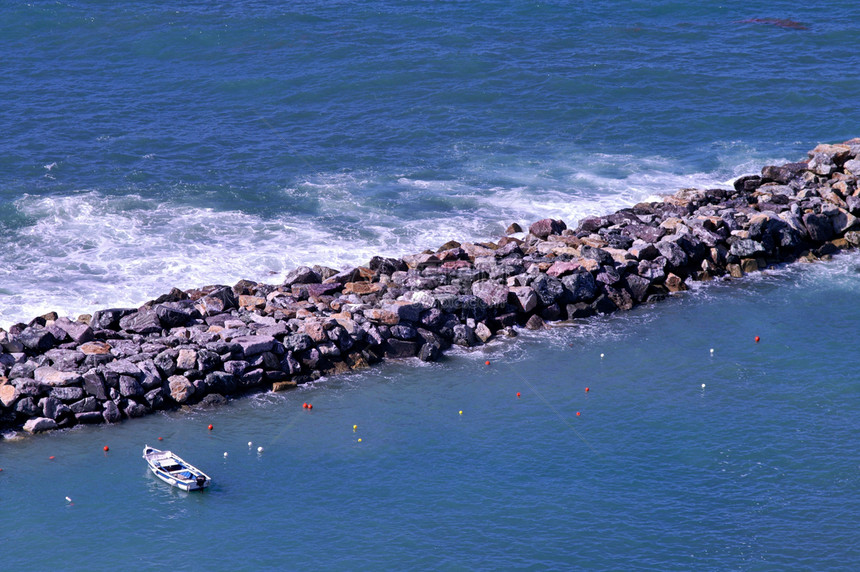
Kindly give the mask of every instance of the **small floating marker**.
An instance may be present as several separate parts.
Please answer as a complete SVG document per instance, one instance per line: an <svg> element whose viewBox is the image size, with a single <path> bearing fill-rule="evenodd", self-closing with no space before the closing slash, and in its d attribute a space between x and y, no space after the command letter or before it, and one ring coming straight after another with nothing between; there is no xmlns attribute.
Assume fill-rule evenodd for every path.
<svg viewBox="0 0 860 572"><path fill-rule="evenodd" d="M55 456L51 455L53 456L49 456L49 460L54 460L55 458Z"/></svg>
<svg viewBox="0 0 860 572"><path fill-rule="evenodd" d="M705 383L702 383L701 386L703 389L707 386L706 385Z"/></svg>
<svg viewBox="0 0 860 572"><path fill-rule="evenodd" d="M210 424L208 426L208 430L211 431L212 431L214 427L212 426L214 425Z"/></svg>
<svg viewBox="0 0 860 572"><path fill-rule="evenodd" d="M259 446L257 450L258 453L262 453L264 450L265 449L261 446Z"/></svg>
<svg viewBox="0 0 860 572"><path fill-rule="evenodd" d="M313 408L313 405L309 403L307 408L309 409L309 410Z"/></svg>
<svg viewBox="0 0 860 572"><path fill-rule="evenodd" d="M163 437L158 437L158 441L162 441L163 439Z"/></svg>
<svg viewBox="0 0 860 572"><path fill-rule="evenodd" d="M760 342L760 338L759 336L755 336L755 341L756 343Z"/></svg>
<svg viewBox="0 0 860 572"><path fill-rule="evenodd" d="M459 412L459 415L462 415L463 413L463 412L461 409Z"/></svg>
<svg viewBox="0 0 860 572"><path fill-rule="evenodd" d="M357 426L355 423L353 426L353 432L356 432L357 428Z"/></svg>
<svg viewBox="0 0 860 572"><path fill-rule="evenodd" d="M585 390L586 393L589 392L590 388L588 387L586 387Z"/></svg>
<svg viewBox="0 0 860 572"><path fill-rule="evenodd" d="M225 451L223 455L225 457L223 458L227 458L228 457L228 453L226 452Z"/></svg>
<svg viewBox="0 0 860 572"><path fill-rule="evenodd" d="M601 353L600 356L601 359L603 359L605 354L603 353Z"/></svg>
<svg viewBox="0 0 860 572"><path fill-rule="evenodd" d="M712 348L710 348L710 354L714 354L714 349Z"/></svg>
<svg viewBox="0 0 860 572"><path fill-rule="evenodd" d="M71 498L68 496L66 496L65 499L68 503L72 503L73 502Z"/></svg>
<svg viewBox="0 0 860 572"><path fill-rule="evenodd" d="M358 438L357 442L360 442L358 443L362 442L362 439L361 438Z"/></svg>
<svg viewBox="0 0 860 572"><path fill-rule="evenodd" d="M107 452L109 451L109 446L105 445L103 448L104 451Z"/></svg>
<svg viewBox="0 0 860 572"><path fill-rule="evenodd" d="M308 403L303 403L303 408L307 409L308 407Z"/></svg>
<svg viewBox="0 0 860 572"><path fill-rule="evenodd" d="M520 398L521 397L521 393L519 392L518 391L516 395L518 397L516 398Z"/></svg>
<svg viewBox="0 0 860 572"><path fill-rule="evenodd" d="M581 414L581 412L577 411L576 414L576 416L580 416Z"/></svg>
<svg viewBox="0 0 860 572"><path fill-rule="evenodd" d="M489 366L490 365L490 361L488 359L486 362L485 360L485 365Z"/></svg>

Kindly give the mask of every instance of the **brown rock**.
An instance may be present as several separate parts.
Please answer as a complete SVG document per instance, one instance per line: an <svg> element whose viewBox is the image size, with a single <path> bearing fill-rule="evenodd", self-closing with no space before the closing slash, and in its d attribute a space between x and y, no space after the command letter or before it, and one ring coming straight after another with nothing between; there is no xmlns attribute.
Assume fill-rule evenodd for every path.
<svg viewBox="0 0 860 572"><path fill-rule="evenodd" d="M680 277L670 272L665 279L665 285L667 289L671 292L677 292L687 290L687 286Z"/></svg>
<svg viewBox="0 0 860 572"><path fill-rule="evenodd" d="M348 282L344 285L343 294L353 294L363 295L380 292L384 290L384 286L377 282Z"/></svg>
<svg viewBox="0 0 860 572"><path fill-rule="evenodd" d="M295 381L283 381L281 382L277 382L273 384L272 389L273 392L278 392L296 388L298 383Z"/></svg>
<svg viewBox="0 0 860 572"><path fill-rule="evenodd" d="M19 393L17 388L11 384L8 384L0 386L0 402L7 408L14 404L17 399Z"/></svg>
<svg viewBox="0 0 860 572"><path fill-rule="evenodd" d="M82 344L77 349L86 355L101 355L110 353L111 346L107 342L93 341Z"/></svg>

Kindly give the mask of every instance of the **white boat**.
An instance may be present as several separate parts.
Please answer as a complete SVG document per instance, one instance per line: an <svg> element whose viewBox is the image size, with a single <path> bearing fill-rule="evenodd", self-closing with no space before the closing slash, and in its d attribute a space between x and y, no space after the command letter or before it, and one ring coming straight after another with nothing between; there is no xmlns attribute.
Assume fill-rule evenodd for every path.
<svg viewBox="0 0 860 572"><path fill-rule="evenodd" d="M197 490L207 487L211 481L210 477L199 469L188 463L170 451L162 451L146 445L143 451L143 457L147 462L151 470L158 478L171 485L186 491Z"/></svg>

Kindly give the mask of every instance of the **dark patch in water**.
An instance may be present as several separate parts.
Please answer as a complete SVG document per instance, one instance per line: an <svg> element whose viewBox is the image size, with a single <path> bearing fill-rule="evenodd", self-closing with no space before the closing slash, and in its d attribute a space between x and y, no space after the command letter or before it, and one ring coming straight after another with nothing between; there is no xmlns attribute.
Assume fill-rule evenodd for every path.
<svg viewBox="0 0 860 572"><path fill-rule="evenodd" d="M738 22L743 24L745 23L762 24L771 25L782 28L800 30L809 30L808 26L802 23L790 19L774 18L752 18Z"/></svg>

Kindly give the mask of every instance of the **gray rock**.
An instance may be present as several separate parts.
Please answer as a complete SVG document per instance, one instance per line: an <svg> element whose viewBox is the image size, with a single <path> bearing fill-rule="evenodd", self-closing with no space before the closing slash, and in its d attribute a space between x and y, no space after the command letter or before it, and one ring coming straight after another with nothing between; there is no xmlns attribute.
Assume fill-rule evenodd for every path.
<svg viewBox="0 0 860 572"><path fill-rule="evenodd" d="M79 400L84 397L84 392L82 388L78 387L54 387L50 390L49 395L64 402L71 402Z"/></svg>
<svg viewBox="0 0 860 572"><path fill-rule="evenodd" d="M65 418L73 416L73 414L68 406L64 404L58 399L49 396L41 399L39 405L42 411L42 415L45 417L60 421Z"/></svg>
<svg viewBox="0 0 860 572"><path fill-rule="evenodd" d="M162 325L155 311L151 309L144 309L120 318L119 325L121 329L127 331L144 335L162 332Z"/></svg>
<svg viewBox="0 0 860 572"><path fill-rule="evenodd" d="M162 327L168 329L184 326L193 320L202 317L198 310L194 307L194 302L190 300L181 300L183 301L168 302L154 306L155 313Z"/></svg>
<svg viewBox="0 0 860 572"><path fill-rule="evenodd" d="M598 292L598 285L591 273L583 270L574 274L569 275L562 278L561 282L565 292L564 298L565 302L574 304L580 302L593 300L596 296Z"/></svg>
<svg viewBox="0 0 860 572"><path fill-rule="evenodd" d="M58 429L58 425L54 419L42 417L38 417L36 418L30 419L24 424L23 429L29 433L36 433Z"/></svg>
<svg viewBox="0 0 860 572"><path fill-rule="evenodd" d="M137 309L129 308L116 308L100 310L94 313L91 322L91 326L97 330L118 330L120 321L125 316L134 313Z"/></svg>
<svg viewBox="0 0 860 572"><path fill-rule="evenodd" d="M538 306L538 298L533 288L526 286L517 286L509 288L510 297L515 306L523 313L530 313Z"/></svg>
<svg viewBox="0 0 860 572"><path fill-rule="evenodd" d="M70 410L77 416L78 414L88 412L100 412L101 408L98 401L93 397L86 397L69 405Z"/></svg>
<svg viewBox="0 0 860 572"><path fill-rule="evenodd" d="M250 335L233 338L233 342L239 345L242 349L243 354L246 358L267 351L271 351L274 346L275 340L272 336L265 336Z"/></svg>
<svg viewBox="0 0 860 572"><path fill-rule="evenodd" d="M741 239L736 241L731 245L730 254L743 258L753 257L760 253L765 253L766 251L761 243L748 239Z"/></svg>
<svg viewBox="0 0 860 572"><path fill-rule="evenodd" d="M475 329L465 324L458 324L453 327L453 344L465 347L471 347L476 344Z"/></svg>
<svg viewBox="0 0 860 572"><path fill-rule="evenodd" d="M135 378L125 375L121 375L119 379L119 388L120 394L124 397L141 397L144 395L144 391L142 387Z"/></svg>
<svg viewBox="0 0 860 572"><path fill-rule="evenodd" d="M287 274L284 280L283 285L288 287L294 284L305 284L320 283L322 280L321 276L316 272L307 266L300 266Z"/></svg>
<svg viewBox="0 0 860 572"><path fill-rule="evenodd" d="M95 398L100 401L105 401L107 398L107 394L104 382L100 375L96 371L92 370L83 375L83 388L87 394Z"/></svg>
<svg viewBox="0 0 860 572"><path fill-rule="evenodd" d="M471 289L472 293L484 301L488 307L503 307L507 304L508 294L509 292L508 287L488 280L473 283Z"/></svg>
<svg viewBox="0 0 860 572"><path fill-rule="evenodd" d="M60 318L55 323L57 327L62 328L73 342L79 345L85 343L94 339L93 331L91 327L87 324L79 322L73 322L66 318Z"/></svg>
<svg viewBox="0 0 860 572"><path fill-rule="evenodd" d="M169 378L168 381L171 398L178 403L182 404L188 401L193 395L195 391L195 387L186 377L179 375L174 375Z"/></svg>
<svg viewBox="0 0 860 572"><path fill-rule="evenodd" d="M561 299L564 294L565 290L561 280L549 276L545 274L541 274L532 282L531 286L537 295L539 303L544 306L548 306Z"/></svg>
<svg viewBox="0 0 860 572"><path fill-rule="evenodd" d="M424 343L420 348L418 354L419 359L424 362L430 362L437 361L441 355L441 350L440 346L434 343Z"/></svg>
<svg viewBox="0 0 860 572"><path fill-rule="evenodd" d="M804 215L802 219L811 240L815 242L824 242L831 239L834 233L833 227L830 218L823 214L818 214L810 213Z"/></svg>
<svg viewBox="0 0 860 572"><path fill-rule="evenodd" d="M146 415L150 412L149 408L142 404L136 402L130 401L124 410L124 412L128 418L137 418L142 417Z"/></svg>
<svg viewBox="0 0 860 572"><path fill-rule="evenodd" d="M41 410L31 395L18 399L14 406L14 410L20 414L29 417L37 416L41 414Z"/></svg>
<svg viewBox="0 0 860 572"><path fill-rule="evenodd" d="M664 239L659 242L655 245L663 258L665 258L667 266L670 270L676 270L684 267L688 265L689 261L687 254L678 243Z"/></svg>
<svg viewBox="0 0 860 572"><path fill-rule="evenodd" d="M75 413L75 419L78 424L99 424L105 421L102 411L93 411L91 412L87 412Z"/></svg>
<svg viewBox="0 0 860 572"><path fill-rule="evenodd" d="M546 239L550 234L559 234L568 227L566 225L562 220L555 220L547 218L536 222L531 225L529 230L530 234L542 239Z"/></svg>
<svg viewBox="0 0 860 572"><path fill-rule="evenodd" d="M110 423L117 423L121 421L122 417L120 410L114 402L109 400L109 401L104 402L104 409L102 413L105 422Z"/></svg>
<svg viewBox="0 0 860 572"><path fill-rule="evenodd" d="M856 159L851 159L853 160L846 161L843 166L844 170L847 174L851 174L857 177L860 177L860 160Z"/></svg>
<svg viewBox="0 0 860 572"><path fill-rule="evenodd" d="M56 338L45 328L35 326L24 329L16 338L23 344L25 351L35 353L42 353L52 348L56 343Z"/></svg>

